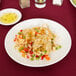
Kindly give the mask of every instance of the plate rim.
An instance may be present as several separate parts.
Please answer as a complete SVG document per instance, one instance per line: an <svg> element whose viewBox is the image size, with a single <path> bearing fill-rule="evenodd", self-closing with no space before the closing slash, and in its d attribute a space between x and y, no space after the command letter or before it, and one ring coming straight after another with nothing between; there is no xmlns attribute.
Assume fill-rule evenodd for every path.
<svg viewBox="0 0 76 76"><path fill-rule="evenodd" d="M65 53L65 56L59 60L54 62L55 63L43 65L34 66L36 65L29 65L21 63L19 63L19 61L14 60L14 58L9 55L7 49L6 51L6 47L5 48L5 50L8 55L12 60L21 65L31 67L45 67L53 65L61 61L68 55L71 50L72 44L72 39L70 34L67 29L63 26L62 26L63 25L58 22L50 19L42 18L33 18L31 19L24 20L17 24L8 31L5 37L4 43L4 47L5 46L7 46L5 44L6 38L11 29L14 28L25 21L34 20L38 19L47 20L51 21L55 23L60 24L60 26L61 26L66 30L70 38L70 43L71 41L70 47L67 53L66 55Z"/></svg>

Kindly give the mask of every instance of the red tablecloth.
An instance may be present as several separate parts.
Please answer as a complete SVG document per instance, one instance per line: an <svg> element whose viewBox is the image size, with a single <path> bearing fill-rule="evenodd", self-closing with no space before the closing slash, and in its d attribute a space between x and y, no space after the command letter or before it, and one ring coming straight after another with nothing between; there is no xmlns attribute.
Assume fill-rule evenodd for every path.
<svg viewBox="0 0 76 76"><path fill-rule="evenodd" d="M22 12L23 16L22 20L20 21L33 18L44 18L51 19L57 21L63 25L69 32L71 34L72 40L73 44L72 42L72 47L70 52L69 53L63 60L58 63L54 64L54 65L43 68L32 68L24 66L21 65L13 61L7 54L4 47L4 40L7 33L13 26L4 26L0 25L0 76L76 76L76 8L74 8L71 4L69 0L64 0L63 5L61 7L52 5L52 0L47 0L47 6L45 8L41 9L36 8L34 5L34 0L31 0L31 7L29 8L21 9L19 6L19 0L2 0L2 4L0 4L0 10L4 9L5 8L14 8L18 9Z"/></svg>

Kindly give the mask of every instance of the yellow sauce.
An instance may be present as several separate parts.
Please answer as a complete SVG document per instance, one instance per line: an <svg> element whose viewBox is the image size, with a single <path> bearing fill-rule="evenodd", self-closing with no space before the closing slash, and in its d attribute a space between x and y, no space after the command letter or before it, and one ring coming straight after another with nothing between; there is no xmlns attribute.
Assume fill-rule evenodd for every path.
<svg viewBox="0 0 76 76"><path fill-rule="evenodd" d="M75 5L76 5L76 0L72 0Z"/></svg>
<svg viewBox="0 0 76 76"><path fill-rule="evenodd" d="M0 18L0 22L7 24L9 24L15 22L18 18L17 14L15 13L4 13Z"/></svg>

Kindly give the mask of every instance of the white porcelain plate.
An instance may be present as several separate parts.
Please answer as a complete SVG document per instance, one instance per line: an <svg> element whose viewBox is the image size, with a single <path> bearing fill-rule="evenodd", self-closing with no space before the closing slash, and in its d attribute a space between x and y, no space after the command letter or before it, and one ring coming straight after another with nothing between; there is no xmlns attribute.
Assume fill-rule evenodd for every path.
<svg viewBox="0 0 76 76"><path fill-rule="evenodd" d="M0 17L5 13L13 13L17 14L18 18L16 21L8 24L4 23L0 21L0 25L1 24L6 26L16 24L22 17L22 15L20 11L16 9L12 8L7 8L9 9L4 9L0 11Z"/></svg>
<svg viewBox="0 0 76 76"><path fill-rule="evenodd" d="M18 63L26 66L35 67L42 67L54 64L58 62L64 58L68 53L70 51L71 45L71 38L69 32L60 24L54 21L46 19L36 18L37 19L32 19L26 20L22 22L21 22L13 27L8 33L6 36L5 41L5 47L6 51L11 58ZM17 51L19 50L15 50L14 47L14 41L13 40L15 36L19 31L19 30L23 29L30 28L43 25L44 24L48 24L49 27L52 31L54 33L58 36L57 37L56 43L60 44L62 47L62 48L56 51L51 52L50 54L51 60L49 61L44 60L40 60L36 61L38 60L32 61L28 59L23 58L19 52Z"/></svg>

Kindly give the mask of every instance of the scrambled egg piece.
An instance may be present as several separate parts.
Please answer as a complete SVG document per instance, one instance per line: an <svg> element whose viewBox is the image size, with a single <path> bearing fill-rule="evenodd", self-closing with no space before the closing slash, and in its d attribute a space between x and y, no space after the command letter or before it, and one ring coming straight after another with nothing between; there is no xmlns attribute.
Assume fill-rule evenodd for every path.
<svg viewBox="0 0 76 76"><path fill-rule="evenodd" d="M18 17L16 13L5 13L0 17L0 21L3 23L9 24L15 22L18 18Z"/></svg>

